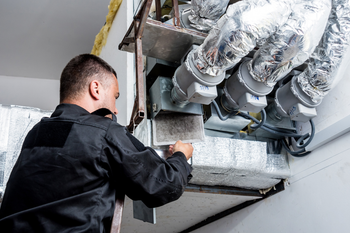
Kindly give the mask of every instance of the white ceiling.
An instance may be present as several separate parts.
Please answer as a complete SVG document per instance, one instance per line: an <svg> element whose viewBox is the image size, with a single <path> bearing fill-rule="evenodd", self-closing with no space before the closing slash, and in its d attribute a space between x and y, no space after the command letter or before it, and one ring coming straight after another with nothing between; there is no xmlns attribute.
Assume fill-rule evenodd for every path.
<svg viewBox="0 0 350 233"><path fill-rule="evenodd" d="M59 79L62 70L69 60L75 56L82 53L90 53L93 46L95 37L105 23L105 19L108 12L109 0L16 0L2 0L0 3L0 75L37 78L54 79Z"/></svg>

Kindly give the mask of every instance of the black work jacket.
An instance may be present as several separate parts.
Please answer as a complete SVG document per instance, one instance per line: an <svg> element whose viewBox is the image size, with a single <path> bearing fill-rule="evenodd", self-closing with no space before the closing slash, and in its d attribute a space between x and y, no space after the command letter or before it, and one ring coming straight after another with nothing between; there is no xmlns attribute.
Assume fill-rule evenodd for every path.
<svg viewBox="0 0 350 233"><path fill-rule="evenodd" d="M130 134L125 128L109 118L92 114L77 105L61 104L56 109L50 118L43 118L28 134L23 144L21 153L13 169L7 185L0 211L0 232L109 232L114 211L116 195L125 194L134 200L142 200L148 207L157 207L177 199L181 196L190 177L192 169L183 153L177 152L166 160L159 157L153 149L146 147Z"/></svg>

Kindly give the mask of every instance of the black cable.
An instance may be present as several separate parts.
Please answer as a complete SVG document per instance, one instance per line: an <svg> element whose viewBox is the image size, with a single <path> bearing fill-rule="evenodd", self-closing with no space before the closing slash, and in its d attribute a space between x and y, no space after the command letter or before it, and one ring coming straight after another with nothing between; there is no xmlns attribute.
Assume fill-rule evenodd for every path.
<svg viewBox="0 0 350 233"><path fill-rule="evenodd" d="M310 144L314 137L315 133L315 127L314 123L311 119L310 121L311 129L311 135L308 133L303 135L287 132L286 133L281 131L277 128L266 123L260 125L259 127L264 130L271 133L281 136L285 137L289 137L289 139L293 138L297 140L296 145L296 147L301 149L302 150L294 151L290 150L285 141L281 139L281 143L283 147L287 152L296 157L302 157L312 153L305 150L306 146ZM245 118L250 119L257 123L262 123L251 115L240 112L237 115L241 116ZM264 115L264 111L262 111L262 118L266 117L266 112ZM304 143L303 142L303 141L308 138L308 141Z"/></svg>
<svg viewBox="0 0 350 233"><path fill-rule="evenodd" d="M302 150L294 151L290 150L289 146L286 143L284 139L280 139L280 143L281 142L284 149L290 154L295 157L303 157L311 153L311 151L306 151L305 148L301 149Z"/></svg>
<svg viewBox="0 0 350 233"><path fill-rule="evenodd" d="M263 109L261 112L261 116L262 120L260 121L254 117L246 113L233 111L224 117L221 113L220 109L218 105L214 99L213 103L219 117L223 121L225 121L233 115L235 114L244 118L251 120L256 123L249 126L254 130L260 128L264 130L273 134L278 135L282 137L289 137L289 141L293 137L296 141L296 147L302 149L297 151L292 151L287 144L284 139L279 140L280 143L285 150L292 155L296 157L302 157L312 153L305 150L306 146L310 144L314 137L315 133L315 126L312 120L310 120L311 130L311 134L308 133L303 135L296 134L286 130L280 129L270 124L266 123L266 111ZM305 143L303 141L309 139Z"/></svg>
<svg viewBox="0 0 350 233"><path fill-rule="evenodd" d="M300 138L298 140L296 144L296 147L300 148L304 148L310 144L314 137L315 133L315 127L314 123L311 118L310 122L311 128L311 135L307 134L304 135ZM309 137L308 141L305 143L303 143L303 140L307 139ZM308 137L303 137L306 135Z"/></svg>
<svg viewBox="0 0 350 233"><path fill-rule="evenodd" d="M234 111L230 112L229 114L224 117L221 113L220 109L218 105L214 99L212 102L213 103L218 115L220 119L220 120L225 121L233 115L234 115L238 112Z"/></svg>
<svg viewBox="0 0 350 233"><path fill-rule="evenodd" d="M296 133L291 133L290 130L280 129L274 126L267 123L265 123L264 126L265 127L283 134L289 134L291 136L296 137L300 137L303 135L294 134ZM256 123L258 123L261 122L252 116L248 114L241 112L240 112L236 115L239 115L247 119L253 120Z"/></svg>
<svg viewBox="0 0 350 233"><path fill-rule="evenodd" d="M289 132L283 131L281 131L277 128L266 123L260 127L263 129L269 132L283 137L285 136L290 137L294 137L298 138L302 136L302 135L297 134ZM252 116L248 114L241 112L240 111L237 115L241 116L247 119L253 120L255 123L259 123L261 122Z"/></svg>
<svg viewBox="0 0 350 233"><path fill-rule="evenodd" d="M256 124L252 124L250 127L255 130L263 126L266 122L266 112L264 108L261 112L261 116L262 120L261 119L260 123Z"/></svg>

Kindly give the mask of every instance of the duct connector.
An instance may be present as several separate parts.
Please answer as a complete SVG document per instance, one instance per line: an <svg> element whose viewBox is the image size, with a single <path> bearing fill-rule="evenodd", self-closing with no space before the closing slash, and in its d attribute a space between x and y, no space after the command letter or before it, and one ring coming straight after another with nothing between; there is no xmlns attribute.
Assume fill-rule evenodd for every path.
<svg viewBox="0 0 350 233"><path fill-rule="evenodd" d="M216 85L220 84L225 78L225 72L219 75L214 77L210 75L201 73L194 65L192 59L186 59L184 63L176 70L174 76L172 80L174 86L171 92L171 100L175 105L180 106L186 106L189 102L209 105L217 96L217 92ZM193 50L187 55L191 57Z"/></svg>
<svg viewBox="0 0 350 233"><path fill-rule="evenodd" d="M226 82L224 88L224 95L221 96L221 103L224 109L229 112L235 110L240 110L258 113L267 106L267 102L266 97L273 89L273 87L267 87L264 83L256 81L249 73L248 68L249 60L245 60L239 67L238 71L229 78Z"/></svg>
<svg viewBox="0 0 350 233"><path fill-rule="evenodd" d="M199 31L208 32L217 22L223 14L224 14L229 3L229 0L191 0L191 7L186 9L181 12L181 23L183 27L188 28L194 28Z"/></svg>
<svg viewBox="0 0 350 233"><path fill-rule="evenodd" d="M274 106L277 113L275 117L279 118L284 117L290 117L292 121L297 121L306 122L313 118L317 116L316 108L322 101L317 102L313 102L311 98L303 91L297 82L297 78L295 75L290 82L278 88L275 95Z"/></svg>
<svg viewBox="0 0 350 233"><path fill-rule="evenodd" d="M311 99L315 103L319 103L323 98L335 85L342 75L338 74L338 69L342 62L343 58L349 47L350 29L350 0L332 0L332 7L329 19L321 41L312 54L307 69L296 77L298 83L300 87Z"/></svg>
<svg viewBox="0 0 350 233"><path fill-rule="evenodd" d="M291 6L290 1L285 0L281 1L273 0L252 0L248 1L241 1L229 6L226 14L221 17L216 24L210 31L208 36L202 45L190 52L186 59L185 63L178 68L173 79L174 87L172 91L172 101L178 104L186 104L186 101L209 104L214 99L214 95L207 96L206 101L198 101L197 96L191 94L196 90L205 89L209 92L213 93L209 89L220 83L225 78L225 71L233 67L244 57L259 44L260 44L277 31L287 20L291 12ZM258 90L252 89L253 96L247 96L247 98L255 98L255 100L260 100L259 96L269 94L264 90L267 88L258 86ZM193 80L199 80L198 84L193 84ZM269 92L273 89L268 88ZM256 95L258 92L263 94ZM241 69L247 71L247 69L243 68ZM250 84L250 81L245 82Z"/></svg>

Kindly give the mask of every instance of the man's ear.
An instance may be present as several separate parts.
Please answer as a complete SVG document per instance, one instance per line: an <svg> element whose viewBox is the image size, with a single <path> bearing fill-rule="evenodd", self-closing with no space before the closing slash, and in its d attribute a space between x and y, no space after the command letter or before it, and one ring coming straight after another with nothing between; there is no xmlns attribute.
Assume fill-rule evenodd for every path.
<svg viewBox="0 0 350 233"><path fill-rule="evenodd" d="M102 91L101 89L102 87L100 82L96 80L94 80L90 82L89 89L90 94L95 100L99 100L101 97L101 91Z"/></svg>

